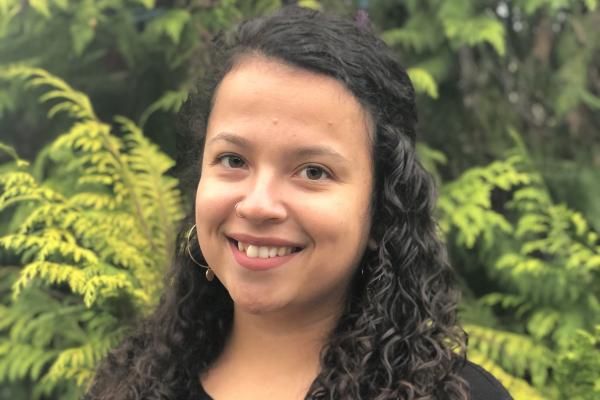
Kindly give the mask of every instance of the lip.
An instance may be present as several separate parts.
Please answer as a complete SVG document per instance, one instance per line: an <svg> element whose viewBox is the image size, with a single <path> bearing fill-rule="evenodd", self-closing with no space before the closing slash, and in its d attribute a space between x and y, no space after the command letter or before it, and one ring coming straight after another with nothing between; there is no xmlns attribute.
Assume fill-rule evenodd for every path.
<svg viewBox="0 0 600 400"><path fill-rule="evenodd" d="M288 255L269 258L252 258L247 256L245 252L240 251L237 246L232 240L228 240L234 258L241 267L255 271L264 271L274 269L287 263L300 253L298 252L292 253ZM255 244L254 242L249 244Z"/></svg>

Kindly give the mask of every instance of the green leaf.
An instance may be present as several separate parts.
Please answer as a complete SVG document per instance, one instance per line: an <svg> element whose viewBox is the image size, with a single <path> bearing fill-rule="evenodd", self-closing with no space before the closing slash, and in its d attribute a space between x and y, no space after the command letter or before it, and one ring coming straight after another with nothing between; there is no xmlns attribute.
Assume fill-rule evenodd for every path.
<svg viewBox="0 0 600 400"><path fill-rule="evenodd" d="M581 94L581 99L584 104L593 109L600 109L600 97L594 95L586 90L583 90Z"/></svg>
<svg viewBox="0 0 600 400"><path fill-rule="evenodd" d="M49 7L48 0L29 0L29 5L35 10L39 13L43 15L45 17L50 19L51 15Z"/></svg>
<svg viewBox="0 0 600 400"><path fill-rule="evenodd" d="M169 91L165 92L162 96L151 104L142 114L140 118L139 125L143 127L146 123L149 117L155 112L159 110L166 111L174 112L178 112L181 106L188 96L188 92L182 90L180 91Z"/></svg>
<svg viewBox="0 0 600 400"><path fill-rule="evenodd" d="M137 0L137 2L144 6L147 9L151 9L153 8L155 4L155 0Z"/></svg>
<svg viewBox="0 0 600 400"><path fill-rule="evenodd" d="M471 46L485 42L489 43L501 57L505 54L504 25L499 21L493 18L485 16L478 17L466 20L451 20L445 21L445 30L448 37L459 44L466 44Z"/></svg>
<svg viewBox="0 0 600 400"><path fill-rule="evenodd" d="M595 11L598 4L598 0L584 0L585 3L587 8L591 11ZM600 391L600 386L599 388L599 393Z"/></svg>
<svg viewBox="0 0 600 400"><path fill-rule="evenodd" d="M11 147L1 142L0 143L0 152L3 152L7 154L12 158L14 159L18 167L27 167L30 163L20 158L19 157L16 151Z"/></svg>
<svg viewBox="0 0 600 400"><path fill-rule="evenodd" d="M420 68L409 68L407 72L410 78L414 85L416 91L424 93L433 98L438 98L438 90L437 85L434 79L431 74L424 69Z"/></svg>
<svg viewBox="0 0 600 400"><path fill-rule="evenodd" d="M311 9L317 10L321 10L323 8L318 0L299 0L297 3L298 6Z"/></svg>
<svg viewBox="0 0 600 400"><path fill-rule="evenodd" d="M80 56L83 52L87 46L93 39L95 34L94 23L90 21L87 23L80 21L72 24L70 28L71 37L73 42L73 48L76 55Z"/></svg>
<svg viewBox="0 0 600 400"><path fill-rule="evenodd" d="M413 48L418 54L426 50L434 50L444 42L444 35L438 21L433 20L431 15L423 13L414 13L405 25L400 28L390 29L382 34L382 39L391 45L402 45L409 48Z"/></svg>
<svg viewBox="0 0 600 400"><path fill-rule="evenodd" d="M190 13L188 11L181 9L171 9L151 21L147 28L150 33L158 35L166 34L171 40L175 44L179 43L182 31L191 17Z"/></svg>

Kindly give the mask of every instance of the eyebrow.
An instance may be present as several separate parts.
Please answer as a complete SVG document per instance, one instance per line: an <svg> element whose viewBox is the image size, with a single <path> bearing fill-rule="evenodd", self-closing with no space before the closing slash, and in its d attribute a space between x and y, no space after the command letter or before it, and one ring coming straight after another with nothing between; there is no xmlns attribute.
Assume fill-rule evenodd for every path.
<svg viewBox="0 0 600 400"><path fill-rule="evenodd" d="M208 143L209 144L220 141L225 141L236 145L240 147L250 147L250 144L248 140L244 138L229 132L221 132L211 139Z"/></svg>
<svg viewBox="0 0 600 400"><path fill-rule="evenodd" d="M332 157L343 162L348 162L348 159L330 147L319 145L314 145L310 146L306 146L295 149L292 153L297 157L301 158L303 157L326 156ZM213 137L209 142L209 144L220 141L225 141L243 148L247 148L251 147L250 141L238 135L228 132L222 132Z"/></svg>

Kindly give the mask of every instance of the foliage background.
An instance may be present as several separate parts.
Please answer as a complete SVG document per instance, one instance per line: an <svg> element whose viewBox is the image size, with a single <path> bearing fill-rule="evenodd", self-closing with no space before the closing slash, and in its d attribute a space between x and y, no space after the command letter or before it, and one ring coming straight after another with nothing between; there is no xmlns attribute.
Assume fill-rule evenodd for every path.
<svg viewBox="0 0 600 400"><path fill-rule="evenodd" d="M170 247L182 216L190 206L171 175L178 146L174 115L209 61L207 49L214 34L248 17L272 12L283 4L274 0L0 0L0 165L0 399L75 399L81 396L99 360L153 305L161 291L160 278L174 249ZM494 373L517 399L600 399L600 201L600 29L598 0L326 0L298 2L363 20L367 11L373 27L393 48L419 91L420 131L419 154L439 183L439 221L464 292L460 316L470 336L470 357Z"/></svg>

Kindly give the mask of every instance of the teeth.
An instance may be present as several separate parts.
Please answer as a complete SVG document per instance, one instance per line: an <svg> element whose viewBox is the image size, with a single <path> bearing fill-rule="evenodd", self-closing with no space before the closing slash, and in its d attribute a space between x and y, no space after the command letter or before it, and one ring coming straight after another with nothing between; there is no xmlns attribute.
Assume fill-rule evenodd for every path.
<svg viewBox="0 0 600 400"><path fill-rule="evenodd" d="M248 244L243 243L238 240L237 246L240 251L244 251L248 257L253 258L263 258L263 259L276 257L279 256L283 256L291 254L293 251L293 247L285 247L263 246L259 246Z"/></svg>
<svg viewBox="0 0 600 400"><path fill-rule="evenodd" d="M260 246L258 249L258 254L260 258L268 258L269 256L269 248L264 246Z"/></svg>
<svg viewBox="0 0 600 400"><path fill-rule="evenodd" d="M247 256L251 258L257 258L259 254L258 249L258 247L253 245L248 245L246 251Z"/></svg>

